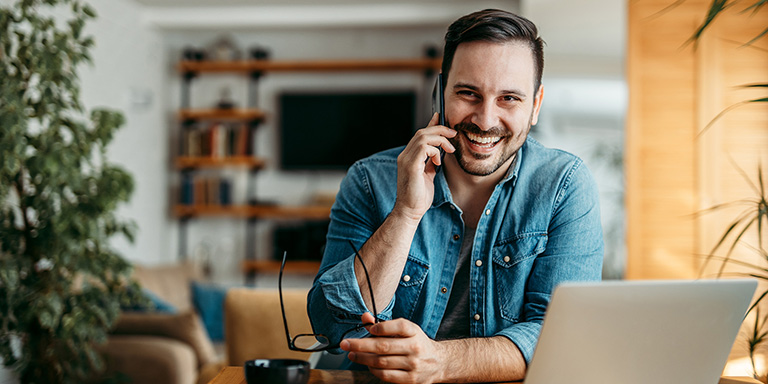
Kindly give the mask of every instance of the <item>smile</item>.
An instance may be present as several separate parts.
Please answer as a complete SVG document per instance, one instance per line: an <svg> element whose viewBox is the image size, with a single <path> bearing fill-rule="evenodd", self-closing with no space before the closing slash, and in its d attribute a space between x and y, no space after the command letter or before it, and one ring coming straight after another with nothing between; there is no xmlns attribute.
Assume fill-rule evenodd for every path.
<svg viewBox="0 0 768 384"><path fill-rule="evenodd" d="M465 134L468 139L475 145L482 148L491 148L497 144L501 140L501 136L492 136L486 137L466 132Z"/></svg>

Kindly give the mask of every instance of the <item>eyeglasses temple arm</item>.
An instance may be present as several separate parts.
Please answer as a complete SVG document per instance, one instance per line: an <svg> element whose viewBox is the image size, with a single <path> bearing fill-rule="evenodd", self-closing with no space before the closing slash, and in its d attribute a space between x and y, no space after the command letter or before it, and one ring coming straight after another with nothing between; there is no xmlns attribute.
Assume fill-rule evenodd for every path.
<svg viewBox="0 0 768 384"><path fill-rule="evenodd" d="M285 333L288 345L293 348L293 345L289 331L286 317L285 312L283 296L282 291L282 282L283 272L286 261L287 255L287 251L284 251L284 253L280 269L279 276L278 284L280 304L281 305L282 317L284 325Z"/></svg>
<svg viewBox="0 0 768 384"><path fill-rule="evenodd" d="M375 300L369 274L360 254L358 253L357 249L354 245L350 239L349 242L353 249L357 258L358 258L366 276L367 284L368 284L371 302L373 309L373 315L377 323L379 320L378 316L378 312L376 308Z"/></svg>

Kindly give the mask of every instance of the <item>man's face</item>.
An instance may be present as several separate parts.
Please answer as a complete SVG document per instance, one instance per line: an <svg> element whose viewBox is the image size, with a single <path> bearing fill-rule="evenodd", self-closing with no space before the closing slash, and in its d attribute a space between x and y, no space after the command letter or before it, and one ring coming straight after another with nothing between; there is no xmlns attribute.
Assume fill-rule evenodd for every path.
<svg viewBox="0 0 768 384"><path fill-rule="evenodd" d="M520 43L469 42L460 44L457 48L448 77L445 90L446 118L447 124L459 132L451 141L456 149L454 153L461 168L470 175L487 176L509 164L512 157L523 144L532 125L536 124L544 88L534 89L535 70L533 56L529 47Z"/></svg>

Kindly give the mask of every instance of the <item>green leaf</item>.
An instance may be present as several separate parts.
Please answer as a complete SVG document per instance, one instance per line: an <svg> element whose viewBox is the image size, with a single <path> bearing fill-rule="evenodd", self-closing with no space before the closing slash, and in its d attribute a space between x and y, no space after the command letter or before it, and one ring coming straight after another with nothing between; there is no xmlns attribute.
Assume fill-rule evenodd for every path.
<svg viewBox="0 0 768 384"><path fill-rule="evenodd" d="M127 262L109 248L109 239L122 228L131 228L131 223L118 218L114 211L123 202L128 201L133 187L132 176L124 170L109 164L106 147L125 120L117 111L88 112L82 107L77 67L89 59L94 39L84 35L87 20L96 16L94 9L78 0L21 0L12 6L0 5L0 80L0 253L0 345L0 355L6 365L13 364L26 382L49 383L84 383L102 362L94 344L105 341L107 330L116 317L125 294L116 288L126 278ZM25 342L19 357L13 356L8 343L14 334ZM86 283L82 287L73 283L74 274L86 277ZM57 25L49 14L55 14L65 23ZM72 6L53 9L58 4ZM72 18L64 15L71 8ZM50 260L47 266L39 260Z"/></svg>
<svg viewBox="0 0 768 384"><path fill-rule="evenodd" d="M90 5L86 4L83 8L83 13L85 13L88 17L93 18L97 17L97 13L96 12Z"/></svg>

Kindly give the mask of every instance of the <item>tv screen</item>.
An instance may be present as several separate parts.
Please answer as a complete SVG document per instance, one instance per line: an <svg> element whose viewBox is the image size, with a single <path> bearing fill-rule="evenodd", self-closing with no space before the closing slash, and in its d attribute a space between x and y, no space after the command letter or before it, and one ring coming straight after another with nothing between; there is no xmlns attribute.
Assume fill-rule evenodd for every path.
<svg viewBox="0 0 768 384"><path fill-rule="evenodd" d="M311 92L282 94L279 99L280 119L280 165L283 170L345 170L356 161L379 151L407 144L415 130L416 96L414 91L396 92L339 92L325 93Z"/></svg>

